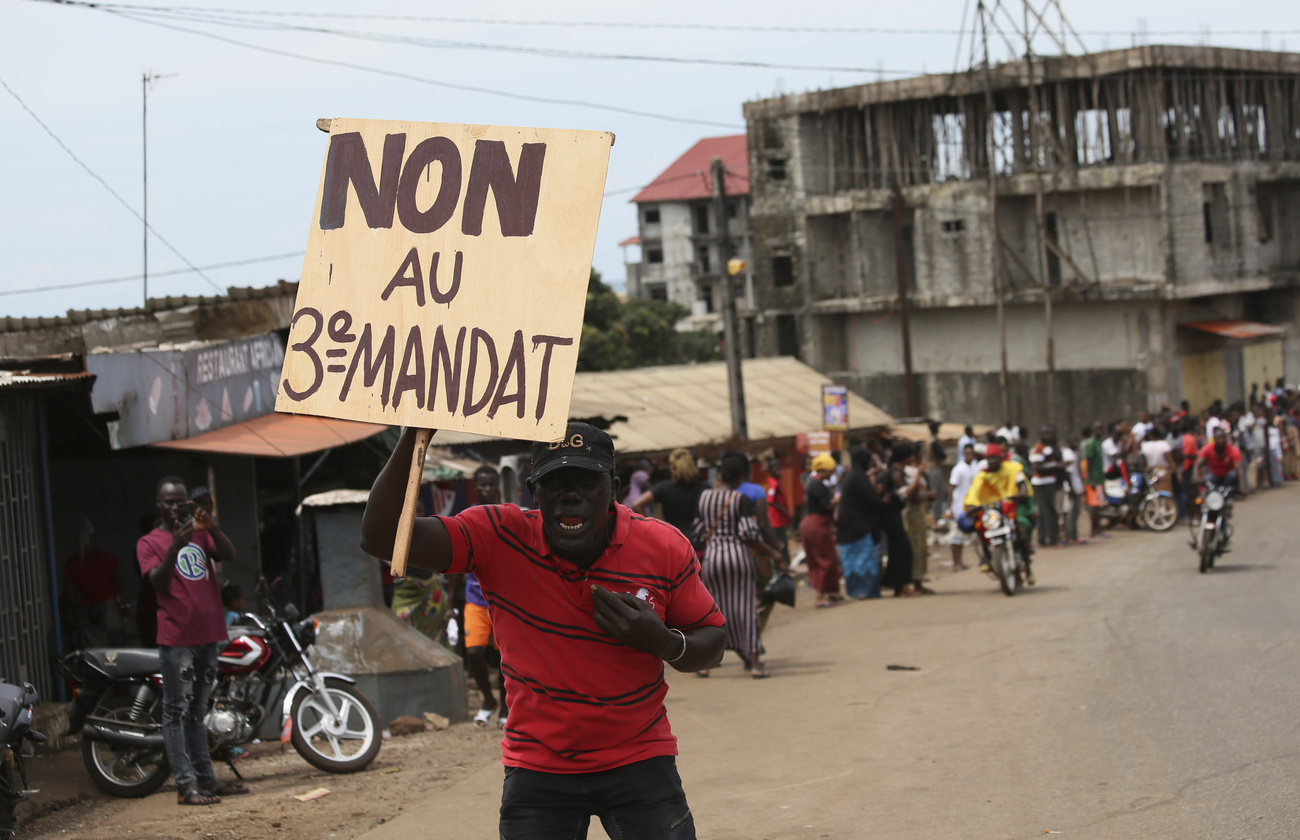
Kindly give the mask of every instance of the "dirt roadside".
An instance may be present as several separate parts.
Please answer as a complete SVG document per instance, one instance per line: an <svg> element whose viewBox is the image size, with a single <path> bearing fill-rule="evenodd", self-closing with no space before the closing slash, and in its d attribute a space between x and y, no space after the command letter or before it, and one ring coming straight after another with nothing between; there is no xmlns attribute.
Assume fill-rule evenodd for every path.
<svg viewBox="0 0 1300 840"><path fill-rule="evenodd" d="M499 730L464 724L444 730L386 739L376 761L364 772L348 775L322 773L305 762L291 747L282 752L278 743L253 746L250 756L236 762L252 792L209 807L176 806L174 785L169 782L152 796L134 800L113 798L96 791L83 768L79 746L29 763L29 782L41 792L19 808L19 840L99 838L239 838L243 840L313 840L356 837L449 787L500 757ZM304 803L293 798L318 788L327 788L330 794ZM226 766L215 767L220 779L234 778Z"/></svg>

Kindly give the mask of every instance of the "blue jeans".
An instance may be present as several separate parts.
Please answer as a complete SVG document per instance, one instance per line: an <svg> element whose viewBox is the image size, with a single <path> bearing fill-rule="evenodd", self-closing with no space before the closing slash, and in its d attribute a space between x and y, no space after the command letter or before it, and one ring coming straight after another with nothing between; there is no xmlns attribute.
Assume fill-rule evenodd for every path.
<svg viewBox="0 0 1300 840"><path fill-rule="evenodd" d="M182 793L197 783L201 787L211 786L215 781L210 761L206 727L204 721L216 679L218 646L212 644L189 647L159 646L163 685L162 731L166 753L178 790Z"/></svg>
<svg viewBox="0 0 1300 840"><path fill-rule="evenodd" d="M840 545L841 563L843 569L847 595L856 598L881 598L880 569L879 556L873 539L869 534L856 541Z"/></svg>
<svg viewBox="0 0 1300 840"><path fill-rule="evenodd" d="M591 815L597 816L609 837L615 840L694 840L696 835L692 816L683 791L673 756L659 756L602 772L569 774L540 772L518 767L506 767L500 814L500 837L504 840L581 840L586 837Z"/></svg>

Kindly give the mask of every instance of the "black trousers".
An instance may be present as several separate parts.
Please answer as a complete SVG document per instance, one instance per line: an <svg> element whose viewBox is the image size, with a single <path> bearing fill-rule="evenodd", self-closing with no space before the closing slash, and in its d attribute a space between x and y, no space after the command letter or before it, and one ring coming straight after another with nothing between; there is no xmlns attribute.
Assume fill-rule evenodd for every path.
<svg viewBox="0 0 1300 840"><path fill-rule="evenodd" d="M1039 515L1038 526L1038 542L1040 546L1052 546L1060 542L1058 505L1058 484L1033 485L1034 499L1038 506Z"/></svg>
<svg viewBox="0 0 1300 840"><path fill-rule="evenodd" d="M547 773L516 767L506 767L500 814L500 837L504 840L582 840L586 838L591 816L597 816L611 840L693 840L696 836L692 815L683 792L673 756L660 756L601 772L580 774Z"/></svg>

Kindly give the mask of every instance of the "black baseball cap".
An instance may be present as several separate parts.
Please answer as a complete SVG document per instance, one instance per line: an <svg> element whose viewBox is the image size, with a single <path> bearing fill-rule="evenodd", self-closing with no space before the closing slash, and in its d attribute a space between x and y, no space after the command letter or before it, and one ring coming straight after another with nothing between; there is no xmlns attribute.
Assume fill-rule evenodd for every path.
<svg viewBox="0 0 1300 840"><path fill-rule="evenodd" d="M569 422L562 440L550 442L534 442L532 448L532 469L530 477L534 480L539 480L549 473L561 468L572 467L595 472L612 472L615 467L614 448L610 435L590 424L579 422Z"/></svg>

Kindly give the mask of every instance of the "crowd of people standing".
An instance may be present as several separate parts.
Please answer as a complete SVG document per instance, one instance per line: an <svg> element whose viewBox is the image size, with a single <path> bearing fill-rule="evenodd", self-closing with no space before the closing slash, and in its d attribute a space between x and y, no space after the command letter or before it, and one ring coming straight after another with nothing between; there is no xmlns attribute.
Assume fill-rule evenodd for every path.
<svg viewBox="0 0 1300 840"><path fill-rule="evenodd" d="M847 454L822 452L807 459L801 480L803 503L798 510L786 496L780 460L766 463L766 488L749 480L760 469L740 452L725 453L719 458L712 487L702 480L708 466L683 448L669 457L670 478L651 484L649 463L638 463L640 495L628 499L636 513L648 514L658 505L661 516L691 538L701 563L701 577L727 618L728 643L755 678L767 677L761 634L773 605L759 594L770 574L785 572L790 566L790 530L795 524L816 608L830 608L847 599L933 595L927 584L932 542L948 544L953 572L969 569L967 551L974 539L967 526L968 493L991 463L1014 463L1029 485L1018 507L1034 550L1067 547L1106 537L1118 521L1105 485L1140 472L1176 500L1179 519L1194 505L1196 483L1222 459L1240 451L1239 464L1228 463L1243 494L1300 478L1300 395L1280 383L1232 406L1216 403L1195 414L1184 405L1140 412L1135 420L1098 421L1076 433L1062 434L1053 426L1041 426L1036 437L1010 419L978 438L970 425L954 446L939 439L939 423L931 423L931 440L888 442L876 436L852 443ZM1085 509L1089 526L1085 534L1080 527ZM1216 449L1215 428L1226 443Z"/></svg>

